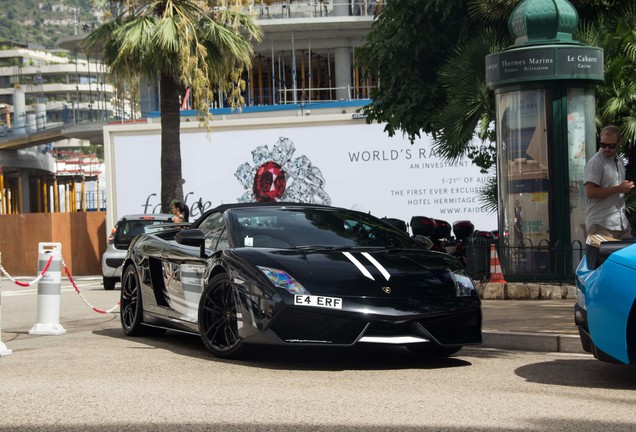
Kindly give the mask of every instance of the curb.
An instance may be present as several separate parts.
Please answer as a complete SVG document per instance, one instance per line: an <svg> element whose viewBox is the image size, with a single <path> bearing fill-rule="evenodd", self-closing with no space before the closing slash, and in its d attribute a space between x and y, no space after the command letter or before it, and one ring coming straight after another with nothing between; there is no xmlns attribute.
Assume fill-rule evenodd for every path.
<svg viewBox="0 0 636 432"><path fill-rule="evenodd" d="M550 352L571 353L586 354L581 345L579 336L549 333L516 332L508 331L486 330L481 332L483 337L482 347L512 350L543 352Z"/></svg>

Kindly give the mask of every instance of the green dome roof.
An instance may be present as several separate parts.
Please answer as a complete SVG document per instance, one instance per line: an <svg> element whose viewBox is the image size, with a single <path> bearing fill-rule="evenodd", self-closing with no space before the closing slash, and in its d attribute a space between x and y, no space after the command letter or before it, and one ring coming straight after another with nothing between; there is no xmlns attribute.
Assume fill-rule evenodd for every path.
<svg viewBox="0 0 636 432"><path fill-rule="evenodd" d="M532 44L550 42L572 42L572 35L575 31L578 23L578 14L575 8L566 0L523 0L512 12L508 24L510 32L515 39L515 44Z"/></svg>

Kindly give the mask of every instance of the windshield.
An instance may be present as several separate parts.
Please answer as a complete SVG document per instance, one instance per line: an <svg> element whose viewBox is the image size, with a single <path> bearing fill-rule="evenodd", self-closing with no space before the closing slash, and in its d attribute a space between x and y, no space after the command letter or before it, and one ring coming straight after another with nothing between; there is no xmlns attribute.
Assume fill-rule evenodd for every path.
<svg viewBox="0 0 636 432"><path fill-rule="evenodd" d="M368 247L391 248L423 248L405 233L377 218L363 213L341 209L314 207L277 207L265 206L261 207L232 209L228 211L229 222L240 246L255 247L295 248L304 247Z"/></svg>
<svg viewBox="0 0 636 432"><path fill-rule="evenodd" d="M160 225L169 223L164 219L144 219L142 220L121 220L117 225L115 237L115 242L120 245L130 244L133 238L140 234L147 232L154 232L162 228Z"/></svg>

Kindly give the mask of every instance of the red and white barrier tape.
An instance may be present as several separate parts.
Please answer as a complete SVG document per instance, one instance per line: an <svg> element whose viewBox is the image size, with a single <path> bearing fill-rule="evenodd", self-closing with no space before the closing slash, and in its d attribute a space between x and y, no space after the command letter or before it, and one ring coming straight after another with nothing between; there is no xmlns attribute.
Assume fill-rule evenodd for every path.
<svg viewBox="0 0 636 432"><path fill-rule="evenodd" d="M111 308L107 310L100 309L95 307L90 303L86 299L83 295L73 279L68 268L62 259L61 262L64 268L65 272L69 279L76 292L89 307L94 311L98 313L103 314L113 313L119 306L119 302ZM18 281L9 274L0 263L0 271L11 281L17 285L23 287L29 287L39 282L45 274L50 266L54 255L51 255L48 260L44 268L40 274L32 281L27 283L25 282Z"/></svg>
<svg viewBox="0 0 636 432"><path fill-rule="evenodd" d="M83 295L73 279L68 268L63 259L61 263L63 264L64 270L77 294L81 297L84 302L94 311L101 314L105 314L112 313L118 308L120 303L119 304L119 300L116 305L111 308L107 310L100 309L95 307L89 302L87 300Z"/></svg>
<svg viewBox="0 0 636 432"><path fill-rule="evenodd" d="M4 268L0 263L0 271L11 281L17 285L23 287L29 287L39 282L47 271L53 259L53 255L51 255L48 260L44 268L40 274L32 281L27 283L15 280Z"/></svg>

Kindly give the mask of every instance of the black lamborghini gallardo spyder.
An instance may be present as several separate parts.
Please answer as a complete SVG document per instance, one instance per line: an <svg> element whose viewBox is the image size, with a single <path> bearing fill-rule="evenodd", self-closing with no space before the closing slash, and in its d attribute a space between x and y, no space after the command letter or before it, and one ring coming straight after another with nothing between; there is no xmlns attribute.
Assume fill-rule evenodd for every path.
<svg viewBox="0 0 636 432"><path fill-rule="evenodd" d="M415 353L430 356L450 356L465 346L481 343L481 304L473 283L459 262L446 254L431 251L403 231L369 214L322 205L279 203L224 204L207 212L189 227L162 230L137 236L130 246L123 268L121 299L121 323L126 336L155 334L171 329L198 334L207 348L218 357L236 358L246 346L274 345L352 346L358 344L391 344L404 346Z"/></svg>

